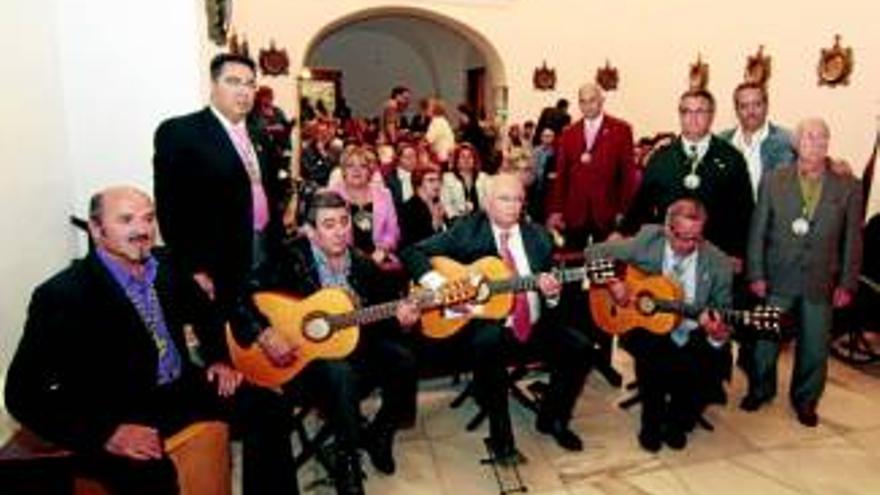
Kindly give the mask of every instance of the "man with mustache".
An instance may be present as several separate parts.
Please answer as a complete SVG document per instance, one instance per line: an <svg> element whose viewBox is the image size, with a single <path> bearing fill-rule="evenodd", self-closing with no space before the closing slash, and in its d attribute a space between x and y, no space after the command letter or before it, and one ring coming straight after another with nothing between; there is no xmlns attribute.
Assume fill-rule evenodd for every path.
<svg viewBox="0 0 880 495"><path fill-rule="evenodd" d="M83 469L114 492L129 495L162 495L179 493L176 470L163 449L163 440L197 420L224 418L229 399L241 385L241 375L223 362L218 322L204 294L190 277L174 272L168 256L153 251L156 235L155 217L152 200L144 193L131 187L111 187L93 196L90 206L89 230L95 249L37 288L32 297L24 332L6 379L6 404L14 417L42 437L77 454ZM296 490L295 475L273 467L274 458L261 464L250 463L254 451L268 457L282 447L284 437L264 434L254 427L244 434L245 478L268 484L248 487L244 493L267 494L286 484ZM201 356L208 365L204 371L189 361L183 325L192 323L201 343ZM263 391L249 389L250 408L266 410ZM265 421L260 428L272 427Z"/></svg>

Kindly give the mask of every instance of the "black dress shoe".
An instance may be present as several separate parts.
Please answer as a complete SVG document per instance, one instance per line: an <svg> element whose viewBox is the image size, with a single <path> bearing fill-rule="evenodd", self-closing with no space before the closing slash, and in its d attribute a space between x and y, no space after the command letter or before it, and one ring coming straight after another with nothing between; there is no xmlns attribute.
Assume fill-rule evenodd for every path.
<svg viewBox="0 0 880 495"><path fill-rule="evenodd" d="M638 435L638 440L641 447L648 452L655 453L659 451L662 447L661 439L659 434L653 431L643 428Z"/></svg>
<svg viewBox="0 0 880 495"><path fill-rule="evenodd" d="M684 449L687 443L687 438L685 432L677 428L668 428L664 435L664 443L673 450L680 450Z"/></svg>
<svg viewBox="0 0 880 495"><path fill-rule="evenodd" d="M560 420L543 417L539 414L536 424L536 429L540 432L552 436L558 445L564 449L571 451L583 451L583 442L569 427Z"/></svg>
<svg viewBox="0 0 880 495"><path fill-rule="evenodd" d="M381 424L373 423L365 432L365 447L371 462L377 471L389 475L394 473L396 469L396 464L393 455L393 445L396 429L386 424Z"/></svg>
<svg viewBox="0 0 880 495"><path fill-rule="evenodd" d="M801 406L796 408L796 413L798 421L803 425L809 427L815 427L819 424L819 419L818 415L814 406Z"/></svg>
<svg viewBox="0 0 880 495"><path fill-rule="evenodd" d="M756 396L751 394L747 394L741 401L739 405L740 409L749 412L753 412L758 410L767 400Z"/></svg>

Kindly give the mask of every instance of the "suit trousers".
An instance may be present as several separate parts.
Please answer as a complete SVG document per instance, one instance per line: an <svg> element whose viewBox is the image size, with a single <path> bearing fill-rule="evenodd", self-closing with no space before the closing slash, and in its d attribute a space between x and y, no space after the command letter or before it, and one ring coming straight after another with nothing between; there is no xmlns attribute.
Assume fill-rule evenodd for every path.
<svg viewBox="0 0 880 495"><path fill-rule="evenodd" d="M513 337L513 331L498 321L473 320L462 333L461 337L469 348L474 370L475 398L488 414L490 426L490 437L501 445L513 443L513 435L508 407L508 378L505 366L513 360L525 361L533 357L539 357L550 366L550 384L541 406L541 413L565 423L569 420L590 368L592 347L590 339L580 331L569 327L556 325L548 321L538 322L525 345Z"/></svg>
<svg viewBox="0 0 880 495"><path fill-rule="evenodd" d="M634 356L636 377L642 402L641 421L643 429L653 434L660 434L663 427L679 432L685 432L691 430L708 402L710 393L719 385L721 379L719 369L722 365L724 352L711 346L700 332L694 331L684 346L680 347L667 335L657 335L642 329L634 329L624 337L623 346Z"/></svg>
<svg viewBox="0 0 880 495"><path fill-rule="evenodd" d="M832 324L833 310L830 301L811 301L802 296L787 296L770 294L768 303L779 307L796 318L794 366L789 394L792 403L795 407L816 406L821 396L826 382L830 332ZM750 377L750 389L756 398L767 400L775 396L777 389L777 365L780 343L763 339L755 344L754 372Z"/></svg>

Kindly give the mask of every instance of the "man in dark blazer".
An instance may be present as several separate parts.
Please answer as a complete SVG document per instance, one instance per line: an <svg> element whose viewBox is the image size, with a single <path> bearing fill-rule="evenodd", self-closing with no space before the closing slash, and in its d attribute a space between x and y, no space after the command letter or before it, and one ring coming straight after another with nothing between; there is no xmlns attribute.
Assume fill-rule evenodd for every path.
<svg viewBox="0 0 880 495"><path fill-rule="evenodd" d="M201 111L167 120L158 127L154 140L154 184L158 219L163 239L185 271L216 301L223 312L228 313L248 271L267 255L282 234L282 208L275 159L268 152L273 148L260 140L260 135L247 127L246 118L253 105L255 89L255 67L253 61L240 55L220 54L211 61L211 104Z"/></svg>
<svg viewBox="0 0 880 495"><path fill-rule="evenodd" d="M707 90L686 91L681 97L678 108L681 125L681 136L651 155L640 186L624 219L622 229L623 233L633 233L644 223L661 223L667 207L679 198L688 197L699 199L708 211L708 222L705 228L705 237L733 258L736 273L742 272L749 223L754 204L752 189L746 164L741 154L727 142L711 134L710 130L715 110L715 100Z"/></svg>
<svg viewBox="0 0 880 495"><path fill-rule="evenodd" d="M751 289L755 295L791 312L797 320L795 358L789 396L799 421L806 426L816 426L819 420L816 409L822 394L827 374L828 345L833 309L846 306L851 302L857 288L862 256L862 190L856 178L829 172L828 145L830 134L826 123L820 119L806 119L799 124L795 133L797 165L774 170L763 179L749 235L748 274ZM776 366L779 348L776 342L758 342L755 349L755 368L749 377L749 391L742 404L743 409L754 411L776 394Z"/></svg>
<svg viewBox="0 0 880 495"><path fill-rule="evenodd" d="M177 274L168 258L152 251L156 234L152 202L146 194L131 188L116 186L95 195L91 201L89 227L95 249L37 288L32 296L25 331L6 378L6 403L13 416L40 436L79 455L84 469L107 485L114 493L159 495L179 493L176 472L163 448L162 441L194 421L224 418L230 406L227 396L241 397L241 375L225 364L219 328L206 297L190 277ZM287 465L275 454L285 446L284 423L276 423L274 435L265 435L274 426L265 421L244 433L245 494L290 493L297 488L291 457ZM208 367L200 370L190 362L183 325L192 322L200 340L200 355ZM250 407L265 410L272 405L265 395L249 389ZM267 459L253 464L254 454Z"/></svg>
<svg viewBox="0 0 880 495"><path fill-rule="evenodd" d="M603 242L611 232L615 231L636 189L636 176L632 130L629 124L603 112L604 96L600 88L593 84L586 84L579 89L578 95L582 118L564 130L557 145L555 170L556 177L546 198L548 228L554 229L563 234L566 249L580 251L590 242ZM611 366L612 340L608 334L595 330L580 304L575 304L571 317L578 325L591 329L591 337L602 346L600 362L595 364L612 385L620 386L621 377ZM580 299L575 291L568 297Z"/></svg>
<svg viewBox="0 0 880 495"><path fill-rule="evenodd" d="M400 255L414 279L429 287L441 285L444 281L440 274L431 270L430 257L447 256L466 264L486 256L502 257L520 275L541 273L538 279L538 290L520 294L507 321L473 320L456 337L473 360L476 397L482 407L487 411L490 425L490 443L496 459L505 464L514 464L524 461L522 455L516 450L507 402L506 354L533 347L542 352L551 369L550 387L542 402L536 425L539 431L552 436L561 447L570 450L582 450L582 441L567 425L589 368L590 343L586 336L570 328L559 326L552 307L557 303L561 290L560 282L547 272L551 267L552 244L548 234L541 226L521 220L525 197L522 182L516 174L501 173L491 178L485 212L476 212L462 219L450 229L407 248Z"/></svg>
<svg viewBox="0 0 880 495"><path fill-rule="evenodd" d="M733 270L728 256L712 244L703 240L702 231L707 219L705 209L697 200L681 199L669 206L664 225L644 225L634 238L604 243L588 247L585 253L587 259L609 256L632 264L648 273L668 275L682 287L685 303L702 310L698 319L686 319L668 335L658 335L638 328L625 335L622 340L635 359L635 371L642 403L641 428L638 437L641 446L652 453L658 451L664 441L670 448L681 449L687 445L686 433L691 430L706 404L710 402L712 391L720 385L725 357L722 348L729 335L729 329L710 309L729 308L731 304ZM613 281L609 286L616 301L622 305L634 304L623 282Z"/></svg>
<svg viewBox="0 0 880 495"><path fill-rule="evenodd" d="M358 447L363 444L377 470L390 475L396 468L392 450L394 436L397 429L415 422L417 380L415 358L404 341L400 326L409 327L418 320L419 314L414 304L406 302L396 308L397 321L382 321L362 327L357 347L351 356L343 359L325 359L310 362L300 375L281 387L287 397L296 396L316 405L328 420L334 434L337 462L333 476L339 495L363 494ZM272 290L307 297L324 288L335 287L345 289L354 296L358 307L373 306L399 297L393 285L378 282L383 276L374 261L348 246L351 233L351 218L347 203L337 192L319 191L311 198L306 214L306 236L295 239L253 272L233 319L236 339L242 346L257 343L273 363L285 365L296 359L297 352L252 304L250 294L259 291ZM362 436L359 400L376 387L382 390L382 405Z"/></svg>

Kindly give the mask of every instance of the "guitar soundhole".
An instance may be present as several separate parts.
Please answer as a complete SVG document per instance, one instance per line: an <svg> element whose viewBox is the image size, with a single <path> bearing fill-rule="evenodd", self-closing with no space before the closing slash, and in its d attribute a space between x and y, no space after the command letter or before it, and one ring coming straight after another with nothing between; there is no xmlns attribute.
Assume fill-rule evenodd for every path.
<svg viewBox="0 0 880 495"><path fill-rule="evenodd" d="M653 298L647 295L641 294L636 298L636 306L639 312L645 315L651 315L655 313L657 308Z"/></svg>
<svg viewBox="0 0 880 495"><path fill-rule="evenodd" d="M309 317L304 321L303 330L303 335L309 340L316 342L320 342L328 339L332 333L332 330L330 324L324 315L314 315Z"/></svg>

